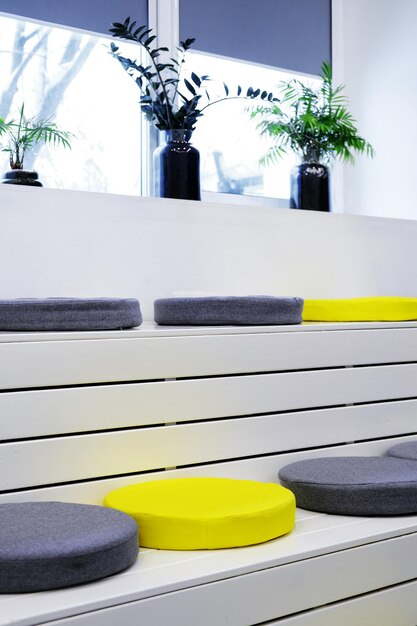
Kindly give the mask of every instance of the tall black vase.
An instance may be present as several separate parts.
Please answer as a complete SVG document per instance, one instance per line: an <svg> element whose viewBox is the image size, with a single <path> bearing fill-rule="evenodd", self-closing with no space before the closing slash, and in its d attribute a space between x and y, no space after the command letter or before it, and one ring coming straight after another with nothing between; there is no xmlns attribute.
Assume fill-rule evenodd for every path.
<svg viewBox="0 0 417 626"><path fill-rule="evenodd" d="M178 129L165 132L166 143L155 150L154 155L154 195L158 197L197 200L201 200L200 185L200 158L199 151L190 143L191 131Z"/></svg>
<svg viewBox="0 0 417 626"><path fill-rule="evenodd" d="M329 168L316 160L310 161L303 161L303 162L295 167L291 174L291 187L290 208L320 211L326 212L330 212L330 175Z"/></svg>

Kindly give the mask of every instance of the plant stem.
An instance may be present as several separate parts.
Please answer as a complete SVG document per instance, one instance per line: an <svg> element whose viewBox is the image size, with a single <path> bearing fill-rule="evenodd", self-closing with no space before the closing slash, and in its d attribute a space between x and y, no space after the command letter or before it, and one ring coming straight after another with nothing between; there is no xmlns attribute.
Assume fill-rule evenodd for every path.
<svg viewBox="0 0 417 626"><path fill-rule="evenodd" d="M180 80L181 72L185 59L185 51L182 51L182 55L181 60L177 74L178 78L178 82L176 84L172 100L172 104L174 105L178 95L178 88Z"/></svg>
<svg viewBox="0 0 417 626"><path fill-rule="evenodd" d="M220 102L228 100L237 99L241 100L244 99L250 100L253 98L242 96L228 96L221 98L212 102L210 102L202 108L200 110L200 114L209 107Z"/></svg>
<svg viewBox="0 0 417 626"><path fill-rule="evenodd" d="M171 114L170 109L168 103L169 103L168 96L165 85L160 72L157 66L157 63L152 55L150 50L139 40L142 46L144 47L151 59L151 61L157 74L159 81L162 87L163 92L165 96L165 107L167 115L167 119L170 130L172 128L171 119Z"/></svg>

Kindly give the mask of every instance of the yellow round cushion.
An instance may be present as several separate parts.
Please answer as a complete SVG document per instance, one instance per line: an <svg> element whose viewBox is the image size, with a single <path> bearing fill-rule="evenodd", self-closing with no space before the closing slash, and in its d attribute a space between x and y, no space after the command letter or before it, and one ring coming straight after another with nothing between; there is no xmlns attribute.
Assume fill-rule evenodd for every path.
<svg viewBox="0 0 417 626"><path fill-rule="evenodd" d="M360 297L362 298L339 299L305 300L303 312L303 321L344 322L367 321L404 321L417 320L417 298L405 297Z"/></svg>
<svg viewBox="0 0 417 626"><path fill-rule="evenodd" d="M249 545L267 541L291 531L295 523L295 498L292 492L277 484L235 479L196 477L154 481L133 485L110 492L103 501L106 506L125 512L136 520L139 526L139 542L142 547L179 550L212 549L236 547Z"/></svg>

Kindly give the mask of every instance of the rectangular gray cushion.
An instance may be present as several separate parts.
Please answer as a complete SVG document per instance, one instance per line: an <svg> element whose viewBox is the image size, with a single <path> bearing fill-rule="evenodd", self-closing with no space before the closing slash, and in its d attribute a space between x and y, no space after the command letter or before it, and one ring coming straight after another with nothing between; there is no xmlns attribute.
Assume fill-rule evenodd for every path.
<svg viewBox="0 0 417 626"><path fill-rule="evenodd" d="M142 322L142 317L138 300L131 298L127 299L115 298L20 298L22 299L0 300L0 331L53 331L76 330L108 330L121 329L139 326Z"/></svg>
<svg viewBox="0 0 417 626"><path fill-rule="evenodd" d="M302 320L303 299L298 297L252 296L215 296L210 297L190 297L157 299L154 303L154 320L161 325L267 325L300 324Z"/></svg>

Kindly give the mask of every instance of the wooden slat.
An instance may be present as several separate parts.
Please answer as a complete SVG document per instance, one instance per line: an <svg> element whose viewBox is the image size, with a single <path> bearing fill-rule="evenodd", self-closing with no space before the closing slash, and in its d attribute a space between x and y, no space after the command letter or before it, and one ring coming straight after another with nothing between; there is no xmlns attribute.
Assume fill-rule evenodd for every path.
<svg viewBox="0 0 417 626"><path fill-rule="evenodd" d="M262 623L266 626L349 626L355 624L359 626L416 626L417 612L417 581L388 588L382 591L370 593L350 600L339 602L320 609L305 612L295 616ZM142 607L135 603L131 606L121 606L102 610L87 616L83 615L57 621L50 622L50 626L112 626L122 618L124 626L137 626L138 614L151 609L163 612L155 606L155 601L152 601L153 607ZM147 615L148 626L160 625L155 614L151 616ZM242 615L242 621L227 621L231 624L235 623L239 626L247 626L248 623ZM231 614L233 610L229 603L227 610L227 616ZM181 612L189 612L186 608L181 607Z"/></svg>
<svg viewBox="0 0 417 626"><path fill-rule="evenodd" d="M228 325L224 326L161 326L146 319L140 327L130 329L98 331L0 331L0 343L34 342L88 340L130 339L155 337L206 336L236 335L260 333L276 333L329 331L334 332L349 330L368 330L417 328L417 321L365 322L304 322L299 325L265 325L235 326Z"/></svg>
<svg viewBox="0 0 417 626"><path fill-rule="evenodd" d="M225 623L235 626L245 626L276 618L414 579L417 575L417 562L414 556L417 547L416 518L384 519L367 519L324 516L328 523L315 530L315 519L311 519L311 525L272 542L244 549L187 553L163 551L146 551L140 555L138 564L123 574L86 586L58 591L0 598L0 625L26 626L79 616L67 622L81 626L112 626L117 623L127 626L169 624L173 626L208 626ZM398 537L391 538L393 533L399 533Z"/></svg>
<svg viewBox="0 0 417 626"><path fill-rule="evenodd" d="M409 364L223 378L0 394L0 427L3 437L14 439L111 428L129 428L124 430L11 442L0 445L0 489L23 489L0 496L0 502L50 499L98 503L109 489L150 479L191 475L213 475L276 481L280 467L295 460L320 456L381 454L394 443L411 439L394 435L416 431L416 400L409 400L247 417L237 415L416 397L417 365ZM280 540L240 550L191 553L141 551L138 565L118 576L87 586L48 593L0 597L0 625L31 626L47 622L71 626L158 625L169 622L172 626L208 626L223 623L240 626L283 618L292 614L367 593L417 577L417 517L379 518L352 518L300 512L295 531ZM213 336L31 342L0 344L0 388L6 389L230 374L417 361L417 328L356 331L271 333ZM208 465L115 478L110 476L191 463ZM335 447L330 444L377 437L386 439ZM83 481L74 484L30 490L31 486L51 484L62 481ZM197 421L156 427L159 422ZM255 459L237 460L255 454L262 455ZM304 447L310 450L291 452Z"/></svg>
<svg viewBox="0 0 417 626"><path fill-rule="evenodd" d="M417 581L413 581L344 601L329 606L291 617L280 619L276 621L268 622L268 626L351 626L355 624L359 626L416 626L417 618Z"/></svg>
<svg viewBox="0 0 417 626"><path fill-rule="evenodd" d="M324 448L317 450L298 451L240 460L235 460L179 469L170 469L166 470L120 477L111 477L100 479L39 488L29 488L16 492L0 493L0 502L22 502L30 500L38 501L49 500L59 500L63 502L78 502L82 504L102 504L105 496L108 492L125 486L150 480L191 476L215 476L227 478L236 478L248 480L259 480L263 482L276 482L279 470L286 464L301 460L327 456L359 456L380 455L384 454L390 446L407 441L415 441L416 437L395 437L388 439Z"/></svg>
<svg viewBox="0 0 417 626"><path fill-rule="evenodd" d="M417 361L417 328L390 329L357 331L315 331L303 332L301 326L299 332L277 333L260 333L236 335L176 337L74 341L21 342L0 344L0 388L4 389L98 383L116 381L142 380L315 368L349 365L403 362Z"/></svg>
<svg viewBox="0 0 417 626"><path fill-rule="evenodd" d="M16 492L0 493L0 502L56 500L89 504L102 504L104 497L109 491L132 484L161 479L194 476L212 476L271 482L276 482L278 471L286 464L300 460L328 456L342 456L349 455L354 456L383 455L390 446L408 441L415 441L416 437L407 436L346 445L286 453L241 460L236 460L221 462L199 466L148 473L138 474L122 477L113 477L54 486L33 489L29 488Z"/></svg>
<svg viewBox="0 0 417 626"><path fill-rule="evenodd" d="M139 621L149 626L168 623L172 626L211 626L223 623L232 626L245 626L258 623L257 619L267 620L268 626L274 617L304 610L318 603L325 603L349 594L362 594L364 588L377 588L382 581L395 580L395 574L399 574L400 565L394 566L395 573L385 566L384 559L405 557L410 566L410 559L405 553L406 547L417 547L417 535L393 541L379 547L367 546L362 549L360 554L352 555L351 551L308 561L303 565L297 564L255 573L233 579L165 595L160 597L112 608L54 623L71 626L111 626L120 621L125 626L136 626ZM385 598L381 606L376 606L377 598L371 603L370 599L350 609L349 613L357 618L349 622L343 616L341 621L315 621L316 626L349 626L356 624L363 626L415 626L412 612L417 606L416 600L411 594L417 590L414 582L407 590L390 598ZM403 612L402 606L392 604L395 600L412 601ZM343 606L338 611L331 607L328 611L331 617L343 615ZM310 626L301 616L295 623L304 626ZM370 605L376 618L382 617L371 622ZM343 576L335 576L336 571L343 572ZM284 625L292 622L283 619ZM390 622L386 620L390 616L394 619ZM384 614L384 607L390 612ZM281 620L271 623L281 624ZM397 545L399 541L403 542L402 546ZM302 584L307 579L309 584Z"/></svg>
<svg viewBox="0 0 417 626"><path fill-rule="evenodd" d="M389 436L417 431L415 407L404 406L404 416L397 419L402 407L393 408L385 404L380 407L370 405L234 419L220 421L173 425L140 429L130 429L114 432L72 436L2 444L0 448L0 490L13 489L154 470L162 468L204 463L327 445L349 441Z"/></svg>
<svg viewBox="0 0 417 626"><path fill-rule="evenodd" d="M61 389L0 393L0 439L4 440L168 423L280 411L395 399L417 396L417 364L340 369L190 380L137 383ZM392 417L417 414L415 401L393 407ZM381 414L390 419L385 409L381 409ZM398 433L405 432L402 425Z"/></svg>

